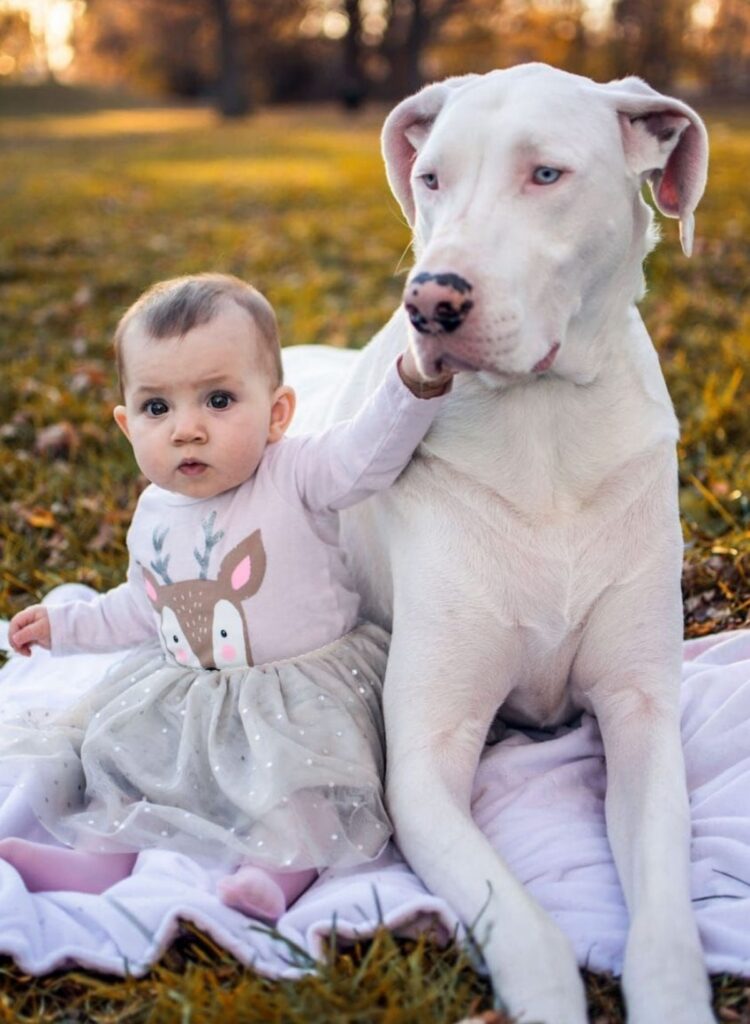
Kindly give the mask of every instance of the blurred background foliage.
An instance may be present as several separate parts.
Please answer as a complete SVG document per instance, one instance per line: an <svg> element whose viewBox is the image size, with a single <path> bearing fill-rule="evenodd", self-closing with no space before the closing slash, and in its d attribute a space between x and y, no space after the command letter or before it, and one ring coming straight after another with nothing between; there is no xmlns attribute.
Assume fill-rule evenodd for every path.
<svg viewBox="0 0 750 1024"><path fill-rule="evenodd" d="M525 0L171 0L0 0L0 79L82 81L164 96L209 100L226 115L243 115L259 103L338 100L353 108L368 99L395 100L419 87L425 80L539 59L598 79L638 72L656 87L717 96L747 97L750 93L750 5L747 0Z"/></svg>

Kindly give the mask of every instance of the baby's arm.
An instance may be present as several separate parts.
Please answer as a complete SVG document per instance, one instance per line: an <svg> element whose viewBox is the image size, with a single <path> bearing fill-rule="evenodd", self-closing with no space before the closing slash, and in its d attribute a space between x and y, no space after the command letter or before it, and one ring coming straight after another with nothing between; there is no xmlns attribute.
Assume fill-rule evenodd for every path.
<svg viewBox="0 0 750 1024"><path fill-rule="evenodd" d="M436 380L427 380L421 377L411 353L409 349L386 370L383 380L354 417L336 424L321 433L298 439L294 452L293 474L296 488L308 508L315 510L346 508L391 485L403 470L430 427L450 388L452 375L447 374Z"/></svg>
<svg viewBox="0 0 750 1024"><path fill-rule="evenodd" d="M80 601L48 606L50 626L50 648L53 655L83 652L94 653L110 652L157 641L158 633L154 614L140 581L141 571L137 565L131 564L127 581L90 601Z"/></svg>
<svg viewBox="0 0 750 1024"><path fill-rule="evenodd" d="M157 635L154 619L145 597L141 598L137 585L131 580L89 601L77 601L59 605L35 605L25 609L12 618L9 628L9 641L13 650L22 655L29 656L33 646L38 645L57 654L85 652L100 653L118 650L155 640Z"/></svg>

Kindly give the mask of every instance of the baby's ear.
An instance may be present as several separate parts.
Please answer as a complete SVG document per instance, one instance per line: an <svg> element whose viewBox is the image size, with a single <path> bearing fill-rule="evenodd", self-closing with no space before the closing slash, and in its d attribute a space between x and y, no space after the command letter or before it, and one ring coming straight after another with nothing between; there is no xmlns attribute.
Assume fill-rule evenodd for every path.
<svg viewBox="0 0 750 1024"><path fill-rule="evenodd" d="M281 439L286 432L292 420L296 406L296 395L293 389L286 385L281 385L274 391L267 442L273 443Z"/></svg>
<svg viewBox="0 0 750 1024"><path fill-rule="evenodd" d="M128 440L130 440L130 437L128 425L128 419L126 407L122 405L117 405L113 411L113 417L116 423Z"/></svg>

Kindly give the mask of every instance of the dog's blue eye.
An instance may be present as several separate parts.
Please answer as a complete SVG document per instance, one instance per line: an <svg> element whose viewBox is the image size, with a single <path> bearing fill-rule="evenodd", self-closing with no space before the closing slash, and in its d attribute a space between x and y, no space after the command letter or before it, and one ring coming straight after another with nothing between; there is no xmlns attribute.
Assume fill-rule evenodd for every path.
<svg viewBox="0 0 750 1024"><path fill-rule="evenodd" d="M547 185L555 183L561 176L563 172L555 168L544 166L536 167L532 176L534 183L541 185Z"/></svg>
<svg viewBox="0 0 750 1024"><path fill-rule="evenodd" d="M434 173L426 173L419 176L419 181L420 179L429 190L437 190L439 186L437 175Z"/></svg>

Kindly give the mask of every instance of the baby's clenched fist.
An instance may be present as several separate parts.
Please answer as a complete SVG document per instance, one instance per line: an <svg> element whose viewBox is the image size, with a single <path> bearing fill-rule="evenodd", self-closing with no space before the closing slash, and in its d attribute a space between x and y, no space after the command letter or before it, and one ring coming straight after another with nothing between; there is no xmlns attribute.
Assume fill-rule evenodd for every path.
<svg viewBox="0 0 750 1024"><path fill-rule="evenodd" d="M20 612L12 618L9 627L9 641L12 648L15 652L24 656L30 656L32 646L37 645L49 650L51 645L51 632L48 611L41 605L34 605Z"/></svg>

